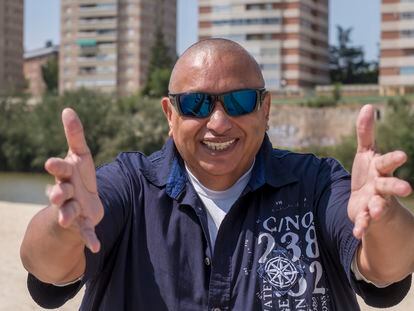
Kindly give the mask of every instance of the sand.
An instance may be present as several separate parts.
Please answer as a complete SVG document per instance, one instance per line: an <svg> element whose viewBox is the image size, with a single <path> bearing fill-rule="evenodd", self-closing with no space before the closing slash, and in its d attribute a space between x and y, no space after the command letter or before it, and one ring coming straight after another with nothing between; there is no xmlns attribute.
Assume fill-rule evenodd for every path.
<svg viewBox="0 0 414 311"><path fill-rule="evenodd" d="M26 288L26 280L27 274L22 266L19 255L19 248L27 225L33 215L43 207L38 205L3 202L0 201L0 241L2 248L0 254L0 290L0 311L5 311L16 310L20 311L33 310L45 310L38 306L32 300ZM392 310L407 311L414 310L414 283L411 290L403 301L398 306L388 309L381 310ZM78 295L64 306L58 309L63 311L78 310L83 292L82 290ZM367 307L361 301L361 309L365 311L378 309Z"/></svg>
<svg viewBox="0 0 414 311"><path fill-rule="evenodd" d="M45 310L37 305L31 298L26 286L27 273L23 267L20 260L19 251L20 245L27 225L33 215L43 207L43 206L17 203L0 202L0 241L2 248L0 254L0 288L0 311L7 311ZM65 311L78 310L82 296L82 291L75 298L59 309Z"/></svg>

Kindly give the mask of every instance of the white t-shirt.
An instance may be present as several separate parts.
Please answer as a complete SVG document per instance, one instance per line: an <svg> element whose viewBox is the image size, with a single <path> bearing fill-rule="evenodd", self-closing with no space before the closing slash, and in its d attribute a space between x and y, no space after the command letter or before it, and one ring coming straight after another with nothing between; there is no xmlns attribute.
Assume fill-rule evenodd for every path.
<svg viewBox="0 0 414 311"><path fill-rule="evenodd" d="M242 176L239 179L233 186L223 191L216 191L208 189L191 173L186 165L186 168L190 181L204 205L206 209L207 213L208 226L211 244L214 250L215 242L219 228L225 216L230 210L232 206L239 197L249 181L254 163L253 163L249 170Z"/></svg>

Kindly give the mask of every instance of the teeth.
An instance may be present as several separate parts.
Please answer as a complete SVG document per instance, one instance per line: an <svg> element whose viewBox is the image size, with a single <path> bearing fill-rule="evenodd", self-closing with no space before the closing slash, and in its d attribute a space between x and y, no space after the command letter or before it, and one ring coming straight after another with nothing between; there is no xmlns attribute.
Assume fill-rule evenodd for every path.
<svg viewBox="0 0 414 311"><path fill-rule="evenodd" d="M219 142L203 141L203 142L209 149L216 150L221 150L219 151L226 149L232 144L235 142L235 139L232 139L232 140L225 142Z"/></svg>

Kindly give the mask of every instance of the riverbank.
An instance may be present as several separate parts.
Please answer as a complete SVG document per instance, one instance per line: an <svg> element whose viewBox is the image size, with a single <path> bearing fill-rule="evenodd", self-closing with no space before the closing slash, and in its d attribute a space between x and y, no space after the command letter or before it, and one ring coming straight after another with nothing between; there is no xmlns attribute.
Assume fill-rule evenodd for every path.
<svg viewBox="0 0 414 311"><path fill-rule="evenodd" d="M0 284L6 284L0 287L0 311L18 310L21 311L43 310L33 302L26 288L26 280L27 274L22 266L19 255L19 248L27 225L34 214L44 206L40 205L17 203L13 203L0 201L0 243L1 248L0 259ZM410 292L403 302L396 307L383 310L396 311L405 311L414 310L414 283ZM83 292L81 291L75 298L70 301L63 307L58 310L67 311L78 310ZM368 307L361 303L361 309L364 311L379 310Z"/></svg>

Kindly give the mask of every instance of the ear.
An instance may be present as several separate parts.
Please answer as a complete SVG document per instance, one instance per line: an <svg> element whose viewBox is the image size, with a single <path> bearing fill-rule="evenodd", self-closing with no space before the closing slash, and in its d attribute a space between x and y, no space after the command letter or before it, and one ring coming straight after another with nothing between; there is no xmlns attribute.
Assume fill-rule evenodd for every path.
<svg viewBox="0 0 414 311"><path fill-rule="evenodd" d="M165 116L167 120L169 127L169 131L168 135L171 137L172 137L172 116L173 112L172 110L173 108L171 104L170 103L170 99L167 97L163 97L161 101L162 108Z"/></svg>
<svg viewBox="0 0 414 311"><path fill-rule="evenodd" d="M268 123L269 120L270 113L271 101L271 97L270 92L267 92L264 99L262 106L262 109L264 109L265 118Z"/></svg>

